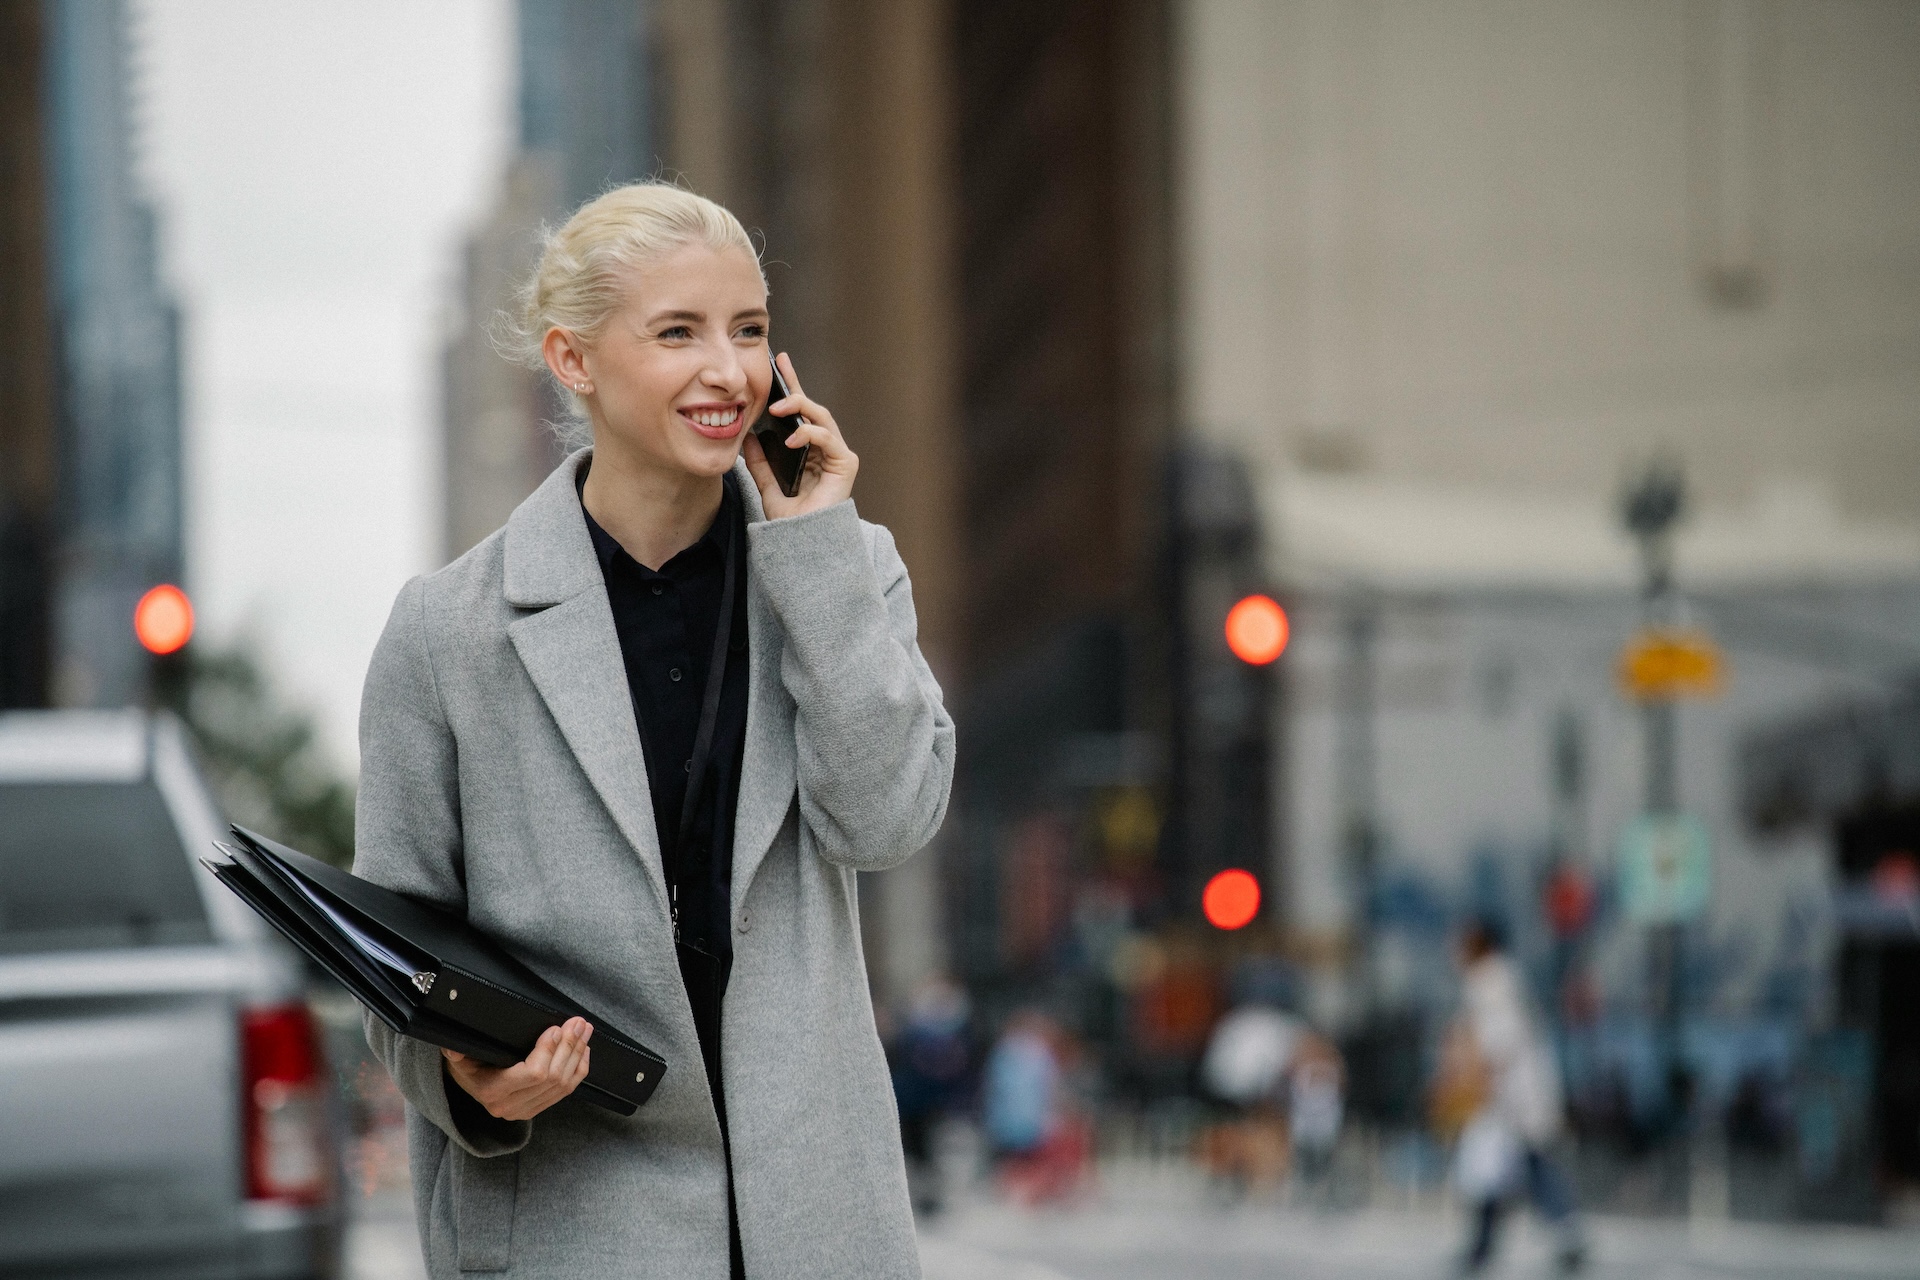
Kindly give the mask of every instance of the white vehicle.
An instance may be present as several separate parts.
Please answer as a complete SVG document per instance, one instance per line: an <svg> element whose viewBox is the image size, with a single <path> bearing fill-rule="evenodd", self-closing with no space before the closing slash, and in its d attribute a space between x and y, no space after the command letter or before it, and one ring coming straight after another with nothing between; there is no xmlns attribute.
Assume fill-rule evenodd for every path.
<svg viewBox="0 0 1920 1280"><path fill-rule="evenodd" d="M303 1001L303 971L292 953L196 862L224 830L173 718L135 712L19 712L0 714L0 1276L318 1278L337 1275L341 1226L339 1116L316 1024Z"/></svg>

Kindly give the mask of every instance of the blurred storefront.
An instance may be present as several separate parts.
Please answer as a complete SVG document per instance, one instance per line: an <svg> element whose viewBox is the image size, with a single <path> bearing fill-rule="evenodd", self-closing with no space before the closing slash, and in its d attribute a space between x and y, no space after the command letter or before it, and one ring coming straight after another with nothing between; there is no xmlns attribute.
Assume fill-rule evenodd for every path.
<svg viewBox="0 0 1920 1280"><path fill-rule="evenodd" d="M1755 829L1775 838L1810 837L1820 842L1828 860L1837 948L1832 981L1832 1024L1859 1044L1850 1066L1852 1110L1835 1129L1855 1135L1850 1154L1869 1166L1882 1182L1920 1183L1920 702L1909 681L1871 696L1839 701L1760 727L1743 745L1741 779L1744 814Z"/></svg>

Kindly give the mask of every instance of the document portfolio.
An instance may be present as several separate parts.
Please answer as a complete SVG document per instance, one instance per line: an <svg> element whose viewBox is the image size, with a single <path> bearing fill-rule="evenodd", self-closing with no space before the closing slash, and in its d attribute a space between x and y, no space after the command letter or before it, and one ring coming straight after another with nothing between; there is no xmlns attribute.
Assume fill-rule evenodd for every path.
<svg viewBox="0 0 1920 1280"><path fill-rule="evenodd" d="M586 1100L622 1115L630 1115L651 1096L665 1069L664 1060L552 986L466 922L437 907L382 888L236 825L232 828L237 844L216 844L230 861L202 860L209 870L268 922L342 983L358 1000L395 1031L467 1055L494 1067L521 1062L546 1029L579 1015L594 1027L588 1075L576 1092Z"/></svg>

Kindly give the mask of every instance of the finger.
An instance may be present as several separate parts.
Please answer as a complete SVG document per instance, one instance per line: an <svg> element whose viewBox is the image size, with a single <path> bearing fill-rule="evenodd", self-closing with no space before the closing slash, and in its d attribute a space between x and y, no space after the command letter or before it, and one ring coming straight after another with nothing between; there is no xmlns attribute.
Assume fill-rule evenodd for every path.
<svg viewBox="0 0 1920 1280"><path fill-rule="evenodd" d="M523 1067L527 1073L537 1077L546 1075L554 1054L559 1047L561 1036L559 1027L550 1027L541 1034L534 1048L517 1070Z"/></svg>
<svg viewBox="0 0 1920 1280"><path fill-rule="evenodd" d="M443 1056L451 1063L461 1063L467 1060L466 1055L452 1049L442 1048Z"/></svg>
<svg viewBox="0 0 1920 1280"><path fill-rule="evenodd" d="M742 450L742 455L758 488L765 492L775 481L764 448L756 434L749 433Z"/></svg>
<svg viewBox="0 0 1920 1280"><path fill-rule="evenodd" d="M562 1026L562 1044L547 1074L549 1080L563 1080L570 1077L578 1060L586 1052L586 1044L591 1028L584 1018L574 1017Z"/></svg>
<svg viewBox="0 0 1920 1280"><path fill-rule="evenodd" d="M750 475L763 503L769 512L774 512L788 500L766 457L764 449L758 440L752 440L749 446L750 452L743 453Z"/></svg>
<svg viewBox="0 0 1920 1280"><path fill-rule="evenodd" d="M516 1101L515 1107L529 1117L547 1109L571 1094L578 1083L570 1076L565 1079L544 1082L538 1089L530 1090Z"/></svg>
<svg viewBox="0 0 1920 1280"><path fill-rule="evenodd" d="M837 426L830 411L824 406L798 392L770 407L769 411L777 417L789 418L801 424L823 425L837 431Z"/></svg>
<svg viewBox="0 0 1920 1280"><path fill-rule="evenodd" d="M569 1031L563 1037L560 1048L556 1051L544 1077L544 1082L550 1086L570 1077L584 1047L578 1036Z"/></svg>
<svg viewBox="0 0 1920 1280"><path fill-rule="evenodd" d="M851 451L841 435L826 424L814 423L804 423L791 434L786 442L789 447L798 447L802 444L811 445L816 454L822 455L821 461L834 460L845 460L851 456Z"/></svg>
<svg viewBox="0 0 1920 1280"><path fill-rule="evenodd" d="M793 394L789 399L799 396L804 396L804 391L795 371L791 358L787 353L782 352L776 358L781 368L784 380L789 390Z"/></svg>
<svg viewBox="0 0 1920 1280"><path fill-rule="evenodd" d="M582 1046L566 1075L550 1081L542 1099L542 1107L550 1106L575 1092L578 1087L587 1077L590 1072L590 1050Z"/></svg>

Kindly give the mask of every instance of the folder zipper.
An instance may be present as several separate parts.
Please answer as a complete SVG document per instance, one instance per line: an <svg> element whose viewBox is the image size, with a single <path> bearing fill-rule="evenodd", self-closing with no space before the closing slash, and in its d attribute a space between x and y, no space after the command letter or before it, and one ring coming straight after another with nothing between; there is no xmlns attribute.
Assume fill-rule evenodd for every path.
<svg viewBox="0 0 1920 1280"><path fill-rule="evenodd" d="M416 972L412 977L412 982L422 995L429 995L438 975L434 972Z"/></svg>

